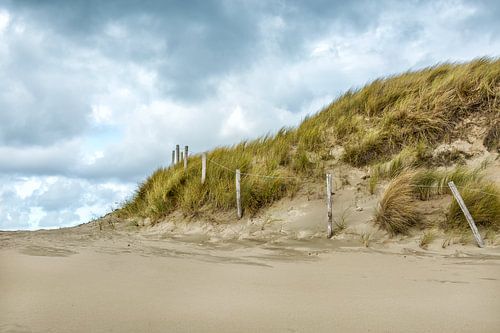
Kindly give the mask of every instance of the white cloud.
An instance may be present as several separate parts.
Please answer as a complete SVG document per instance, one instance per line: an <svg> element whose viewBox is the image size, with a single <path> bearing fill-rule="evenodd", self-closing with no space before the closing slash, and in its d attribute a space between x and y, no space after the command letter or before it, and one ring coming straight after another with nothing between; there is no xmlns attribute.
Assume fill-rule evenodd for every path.
<svg viewBox="0 0 500 333"><path fill-rule="evenodd" d="M251 133L254 127L253 122L244 113L241 107L238 104L233 111L229 114L228 118L224 122L221 129L221 135L224 137L232 137L236 136L247 135Z"/></svg>
<svg viewBox="0 0 500 333"><path fill-rule="evenodd" d="M0 34L2 34L7 28L10 22L10 13L5 10L0 10Z"/></svg>

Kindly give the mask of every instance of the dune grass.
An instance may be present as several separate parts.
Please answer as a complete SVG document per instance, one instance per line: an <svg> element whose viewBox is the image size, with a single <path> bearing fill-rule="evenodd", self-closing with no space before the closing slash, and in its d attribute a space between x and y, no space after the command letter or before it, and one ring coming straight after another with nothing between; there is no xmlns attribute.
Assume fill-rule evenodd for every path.
<svg viewBox="0 0 500 333"><path fill-rule="evenodd" d="M418 213L415 208L417 200L427 200L440 195L451 194L448 185L448 181L453 181L458 188L467 206L477 225L487 230L500 231L500 191L496 185L484 182L482 172L484 165L474 169L470 169L460 166L449 170L432 168L408 169L396 176L389 184L380 201L374 220L375 224L392 235L399 234L406 234L414 227L419 225L420 218L414 216ZM455 229L467 229L468 225L463 214L455 200L453 199L448 209L446 218L439 226L446 230Z"/></svg>
<svg viewBox="0 0 500 333"><path fill-rule="evenodd" d="M433 168L425 169L419 169L414 175L412 182L414 192L420 200L428 200L437 195L448 194L450 193L448 182L453 181L456 186L469 186L472 184L476 184L482 180L483 176L481 172L483 167L472 169L460 166L450 170L437 169Z"/></svg>
<svg viewBox="0 0 500 333"><path fill-rule="evenodd" d="M395 176L408 166L418 165L424 147L431 147L443 140L464 135L454 129L463 118L479 115L494 120L500 109L500 60L483 58L461 64L441 64L421 70L376 80L360 89L348 91L318 113L305 119L297 128L283 129L277 133L228 147L220 147L208 152L208 158L226 166L231 170L239 169L244 173L259 174L299 178L264 178L244 176L242 180L242 191L243 209L252 214L282 197L296 193L302 181L319 181L323 177L324 161L329 159L329 152L332 147L341 145L345 148L342 161L356 167L388 162L392 156L400 154L399 160L394 160L391 165L380 166L380 173ZM206 184L200 184L200 156L191 156L185 172L181 166L157 169L149 178L139 185L135 195L116 213L124 217L141 216L157 220L177 210L190 216L212 211L223 211L235 208L234 173L209 163ZM494 144L498 134L493 129L490 141Z"/></svg>
<svg viewBox="0 0 500 333"><path fill-rule="evenodd" d="M425 231L424 231L420 239L419 243L419 247L423 249L427 250L429 245L435 240L437 236L434 230L427 230Z"/></svg>
<svg viewBox="0 0 500 333"><path fill-rule="evenodd" d="M477 226L489 230L498 232L500 229L500 189L493 184L480 184L467 188L460 189L460 193ZM453 200L448 209L446 220L440 225L445 229L468 229L469 227L467 222L456 200Z"/></svg>
<svg viewBox="0 0 500 333"><path fill-rule="evenodd" d="M414 194L413 188L411 186L412 180L414 173L404 173L395 178L387 187L380 201L375 214L374 223L382 229L386 231L391 235L402 234L406 234L415 226L420 222L421 218L419 213L415 205Z"/></svg>

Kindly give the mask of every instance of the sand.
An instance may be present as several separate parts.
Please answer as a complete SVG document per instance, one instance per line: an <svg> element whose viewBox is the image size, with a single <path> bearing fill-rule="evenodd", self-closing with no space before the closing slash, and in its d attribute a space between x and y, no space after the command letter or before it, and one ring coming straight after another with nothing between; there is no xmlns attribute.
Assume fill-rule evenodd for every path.
<svg viewBox="0 0 500 333"><path fill-rule="evenodd" d="M472 246L456 247L445 252L419 251L404 244L366 248L355 242L320 238L259 241L254 239L211 241L192 234L168 236L143 232L136 233L112 230L97 231L96 226L87 225L79 228L33 232L0 232L0 332L342 332L498 332L500 328L500 255L497 247L478 249Z"/></svg>

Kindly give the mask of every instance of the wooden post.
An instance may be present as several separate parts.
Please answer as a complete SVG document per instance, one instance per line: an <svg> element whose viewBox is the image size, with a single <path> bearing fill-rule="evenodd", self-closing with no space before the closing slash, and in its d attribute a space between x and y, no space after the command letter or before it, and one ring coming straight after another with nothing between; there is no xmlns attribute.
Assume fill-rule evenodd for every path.
<svg viewBox="0 0 500 333"><path fill-rule="evenodd" d="M175 150L175 164L178 164L180 161L180 148L178 144L177 143Z"/></svg>
<svg viewBox="0 0 500 333"><path fill-rule="evenodd" d="M184 158L184 153L182 150L180 153L180 162L183 162Z"/></svg>
<svg viewBox="0 0 500 333"><path fill-rule="evenodd" d="M175 165L175 150L172 150L172 160L171 164L174 165Z"/></svg>
<svg viewBox="0 0 500 333"><path fill-rule="evenodd" d="M460 207L471 229L474 236L479 247L483 248L484 244L480 234L479 233L475 223L462 198L460 194L453 181L449 181L448 185L452 193Z"/></svg>
<svg viewBox="0 0 500 333"><path fill-rule="evenodd" d="M207 159L207 155L208 154L204 153L202 155L202 167L201 178L201 182L203 185L206 179L206 171L207 163L206 165Z"/></svg>
<svg viewBox="0 0 500 333"><path fill-rule="evenodd" d="M241 219L242 217L241 198L240 183L240 171L238 168L236 171L236 195L237 211L237 215L238 219Z"/></svg>
<svg viewBox="0 0 500 333"><path fill-rule="evenodd" d="M326 181L327 203L327 216L328 220L327 225L327 238L331 238L333 235L333 227L332 200L332 176L329 172L326 175Z"/></svg>
<svg viewBox="0 0 500 333"><path fill-rule="evenodd" d="M185 146L184 149L184 170L187 170L188 158L188 146Z"/></svg>

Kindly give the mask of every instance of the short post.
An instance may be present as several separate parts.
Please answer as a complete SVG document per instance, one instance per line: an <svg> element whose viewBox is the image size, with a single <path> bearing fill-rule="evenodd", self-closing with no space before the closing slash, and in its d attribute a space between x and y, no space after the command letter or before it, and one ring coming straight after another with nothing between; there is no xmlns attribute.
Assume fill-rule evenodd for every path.
<svg viewBox="0 0 500 333"><path fill-rule="evenodd" d="M187 144L184 148L184 170L187 170L188 158L188 148Z"/></svg>
<svg viewBox="0 0 500 333"><path fill-rule="evenodd" d="M208 154L204 153L202 155L202 166L201 179L201 183L204 184L206 179L206 175L207 159L207 155Z"/></svg>
<svg viewBox="0 0 500 333"><path fill-rule="evenodd" d="M184 153L182 150L180 153L180 162L183 162L184 158Z"/></svg>
<svg viewBox="0 0 500 333"><path fill-rule="evenodd" d="M177 143L175 150L175 164L178 164L180 161L180 148L178 144Z"/></svg>
<svg viewBox="0 0 500 333"><path fill-rule="evenodd" d="M238 219L241 219L242 217L241 198L240 183L240 171L238 168L236 171L236 195L237 211L237 215Z"/></svg>
<svg viewBox="0 0 500 333"><path fill-rule="evenodd" d="M171 164L174 165L175 165L175 150L172 150L172 160Z"/></svg>
<svg viewBox="0 0 500 333"><path fill-rule="evenodd" d="M479 233L476 225L461 196L453 181L449 181L448 185L452 193L460 207L471 229L474 236L479 247L483 248L484 244L480 234Z"/></svg>
<svg viewBox="0 0 500 333"><path fill-rule="evenodd" d="M326 175L326 181L327 203L327 216L328 220L327 225L327 238L331 238L333 235L333 228L332 199L332 176L329 172Z"/></svg>

